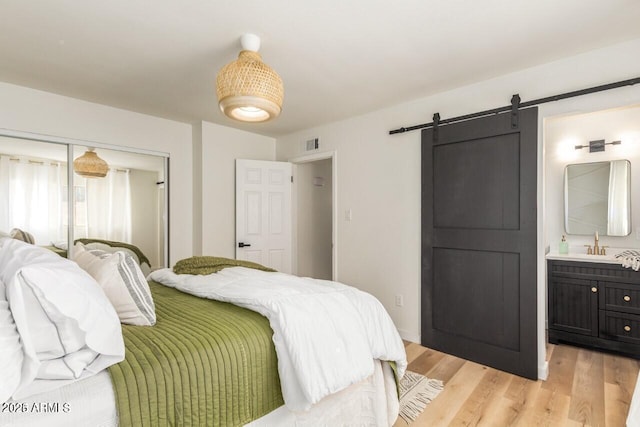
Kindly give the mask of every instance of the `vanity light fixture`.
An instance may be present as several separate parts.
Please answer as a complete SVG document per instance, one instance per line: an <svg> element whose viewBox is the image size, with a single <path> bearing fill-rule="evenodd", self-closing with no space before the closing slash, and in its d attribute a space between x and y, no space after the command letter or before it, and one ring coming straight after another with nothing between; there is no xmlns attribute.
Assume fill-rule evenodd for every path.
<svg viewBox="0 0 640 427"><path fill-rule="evenodd" d="M95 152L94 148L89 148L84 154L73 161L73 166L75 173L86 178L102 178L106 176L109 168L107 162L100 158Z"/></svg>
<svg viewBox="0 0 640 427"><path fill-rule="evenodd" d="M605 151L605 145L620 145L622 141L613 141L606 144L603 138L602 140L598 140L590 141L588 145L576 145L575 148L576 150L584 148L589 148L589 152L600 152Z"/></svg>
<svg viewBox="0 0 640 427"><path fill-rule="evenodd" d="M283 82L279 75L270 67L263 62L258 51L260 47L260 38L253 34L244 34L241 38L242 50L239 54L238 59L224 66L218 73L216 83L216 90L220 109L227 116L233 119L246 122L263 122L277 117L281 112L284 95Z"/></svg>

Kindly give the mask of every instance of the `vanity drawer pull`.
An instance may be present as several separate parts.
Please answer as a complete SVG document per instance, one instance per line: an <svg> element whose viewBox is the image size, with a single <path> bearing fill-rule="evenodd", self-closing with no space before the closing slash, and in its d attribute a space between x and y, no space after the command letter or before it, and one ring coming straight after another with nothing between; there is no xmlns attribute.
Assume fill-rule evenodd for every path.
<svg viewBox="0 0 640 427"><path fill-rule="evenodd" d="M631 297L629 295L625 295L623 298L624 301L627 302L631 301Z"/></svg>
<svg viewBox="0 0 640 427"><path fill-rule="evenodd" d="M629 325L625 325L624 328L624 329L626 332L630 332L631 331L631 327Z"/></svg>
<svg viewBox="0 0 640 427"><path fill-rule="evenodd" d="M598 291L597 286L596 288L595 286L591 288L591 290L594 294L595 293Z"/></svg>

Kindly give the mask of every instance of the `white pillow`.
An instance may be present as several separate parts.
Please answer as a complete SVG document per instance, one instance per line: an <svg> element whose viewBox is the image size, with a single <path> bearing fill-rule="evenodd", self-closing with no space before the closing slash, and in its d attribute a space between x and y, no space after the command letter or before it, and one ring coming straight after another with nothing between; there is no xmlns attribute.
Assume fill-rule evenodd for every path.
<svg viewBox="0 0 640 427"><path fill-rule="evenodd" d="M124 252L130 255L136 262L140 268L145 277L151 272L150 267L147 262L141 263L139 258L136 252L126 247L118 246L113 246L100 242L91 242L83 244L85 249L89 251L100 250L109 253L113 253L119 251ZM81 243L77 243L76 246L79 244Z"/></svg>
<svg viewBox="0 0 640 427"><path fill-rule="evenodd" d="M5 241L10 240L12 239L10 235L0 230L0 247L1 249Z"/></svg>
<svg viewBox="0 0 640 427"><path fill-rule="evenodd" d="M116 313L96 281L74 263L48 250L16 240L5 241L0 251L0 278L6 285L6 296L21 339L25 356L20 384L12 397L18 399L65 385L76 380L90 376L124 359L124 345L120 324ZM52 332L46 337L38 333L42 328Z"/></svg>
<svg viewBox="0 0 640 427"><path fill-rule="evenodd" d="M24 358L23 349L17 329L6 298L5 290L5 286L0 280L0 403L4 402L10 398L17 388L20 382L22 367Z"/></svg>
<svg viewBox="0 0 640 427"><path fill-rule="evenodd" d="M40 302L33 289L25 283L22 275L17 275L21 285L20 290L21 294L20 296L25 308L26 320L29 324L29 334L38 360L49 360L65 356L65 348L69 348L74 347L72 351L76 351L83 346L83 333L78 337L74 336L73 331L73 324L70 333L64 334L64 341L68 341L63 344L62 339L59 335L57 327L57 322L52 322L47 312ZM59 320L64 323L64 318Z"/></svg>
<svg viewBox="0 0 640 427"><path fill-rule="evenodd" d="M128 253L121 251L110 253L98 251L87 251L79 242L74 249L74 260L98 282L113 305L122 323L141 326L152 326L156 323L155 307L147 281L138 264Z"/></svg>
<svg viewBox="0 0 640 427"><path fill-rule="evenodd" d="M53 246L56 248L64 250L66 250L68 249L68 245L66 240L63 240L59 241L52 241L51 244Z"/></svg>

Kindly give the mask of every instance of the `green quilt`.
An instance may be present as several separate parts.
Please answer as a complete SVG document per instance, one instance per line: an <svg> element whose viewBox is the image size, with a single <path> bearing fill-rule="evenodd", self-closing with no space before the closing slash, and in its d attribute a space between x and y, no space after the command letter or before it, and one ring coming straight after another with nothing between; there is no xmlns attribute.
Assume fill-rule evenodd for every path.
<svg viewBox="0 0 640 427"><path fill-rule="evenodd" d="M232 259L220 257L206 256L196 256L178 261L173 268L173 272L177 274L207 275L210 274L215 273L225 268L234 267L245 267L270 272L274 272L277 270L249 261Z"/></svg>
<svg viewBox="0 0 640 427"><path fill-rule="evenodd" d="M195 297L150 281L150 286L156 307L157 323L154 327L122 325L126 351L125 360L109 368L116 395L120 426L240 426L260 417L284 404L277 369L277 358L271 338L272 332L267 319L256 313L230 304Z"/></svg>

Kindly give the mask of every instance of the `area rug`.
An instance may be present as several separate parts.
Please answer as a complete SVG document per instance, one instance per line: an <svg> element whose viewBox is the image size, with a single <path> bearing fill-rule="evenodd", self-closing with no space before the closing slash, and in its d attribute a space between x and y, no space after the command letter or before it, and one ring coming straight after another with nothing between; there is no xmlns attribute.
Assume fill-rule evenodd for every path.
<svg viewBox="0 0 640 427"><path fill-rule="evenodd" d="M428 378L420 374L410 371L406 371L400 383L400 411L399 415L405 422L410 423L418 417L426 407L443 389L444 385L442 381Z"/></svg>

